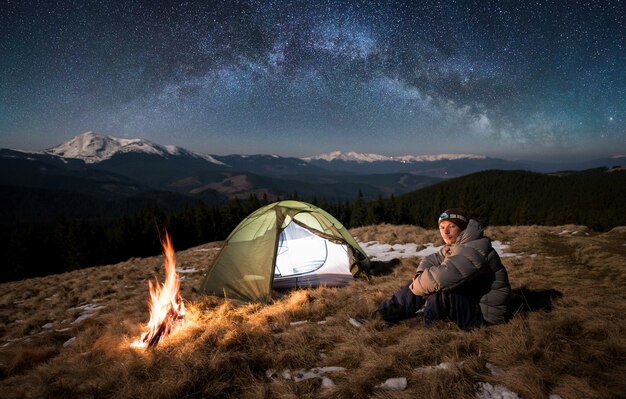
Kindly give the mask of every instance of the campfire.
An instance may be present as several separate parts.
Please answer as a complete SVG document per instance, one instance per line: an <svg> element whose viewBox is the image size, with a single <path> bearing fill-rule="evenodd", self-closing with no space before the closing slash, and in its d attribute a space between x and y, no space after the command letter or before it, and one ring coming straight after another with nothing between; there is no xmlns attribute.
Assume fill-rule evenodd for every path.
<svg viewBox="0 0 626 399"><path fill-rule="evenodd" d="M164 263L165 271L165 281L162 286L155 276L155 283L149 282L150 299L149 303L150 315L150 319L147 325L147 331L137 340L130 345L133 347L151 347L155 346L165 337L174 331L183 323L185 313L184 304L180 292L180 281L178 273L176 271L176 264L173 247L170 236L165 231L165 237L162 241L163 252L165 257Z"/></svg>

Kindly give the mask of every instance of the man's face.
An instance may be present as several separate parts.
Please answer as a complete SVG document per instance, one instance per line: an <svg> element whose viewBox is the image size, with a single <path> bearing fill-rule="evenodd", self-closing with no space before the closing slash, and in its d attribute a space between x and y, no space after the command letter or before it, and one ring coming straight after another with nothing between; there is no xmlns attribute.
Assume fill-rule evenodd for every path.
<svg viewBox="0 0 626 399"><path fill-rule="evenodd" d="M449 245L454 244L456 240L461 232L460 228L449 220L443 220L439 225L439 230L442 237L445 243Z"/></svg>

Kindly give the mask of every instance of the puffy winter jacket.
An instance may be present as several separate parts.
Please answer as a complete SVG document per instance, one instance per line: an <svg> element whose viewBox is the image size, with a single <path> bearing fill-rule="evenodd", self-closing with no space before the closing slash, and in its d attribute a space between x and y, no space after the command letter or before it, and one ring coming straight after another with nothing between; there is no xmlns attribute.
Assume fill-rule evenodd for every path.
<svg viewBox="0 0 626 399"><path fill-rule="evenodd" d="M424 296L443 290L456 290L474 297L480 301L480 306L484 319L491 324L498 324L506 321L509 311L509 304L510 286L507 272L498 255L491 245L491 240L483 235L483 228L477 221L472 219L461 233L453 245L445 245L438 253L432 254L424 258L419 265L413 282L410 287L412 292L416 295Z"/></svg>

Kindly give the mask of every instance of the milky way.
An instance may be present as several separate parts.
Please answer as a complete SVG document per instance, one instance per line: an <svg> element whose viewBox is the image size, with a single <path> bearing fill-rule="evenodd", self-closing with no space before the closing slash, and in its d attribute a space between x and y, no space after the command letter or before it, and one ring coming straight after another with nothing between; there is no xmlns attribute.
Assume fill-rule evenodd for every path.
<svg viewBox="0 0 626 399"><path fill-rule="evenodd" d="M334 150L367 152L391 155L446 153L470 153L514 157L568 156L585 157L626 153L626 7L623 1L285 1L137 2L45 1L4 1L0 4L0 147L36 149L52 146L88 129L120 137L138 137L214 154L241 153L272 153L287 156L306 156Z"/></svg>

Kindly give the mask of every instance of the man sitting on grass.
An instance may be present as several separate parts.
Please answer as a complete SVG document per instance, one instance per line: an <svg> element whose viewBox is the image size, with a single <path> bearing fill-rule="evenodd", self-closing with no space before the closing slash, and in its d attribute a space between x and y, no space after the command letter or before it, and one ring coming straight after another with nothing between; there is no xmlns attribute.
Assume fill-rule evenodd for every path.
<svg viewBox="0 0 626 399"><path fill-rule="evenodd" d="M426 327L438 320L453 320L462 330L470 330L485 325L505 323L509 312L509 296L511 290L507 272L489 238L483 235L483 227L474 219L468 220L466 213L460 209L448 209L440 215L438 222L440 233L445 243L444 247L437 253L426 256L420 263L412 280L390 298L379 305L373 314L377 318L392 323L414 316L423 305L424 320Z"/></svg>

